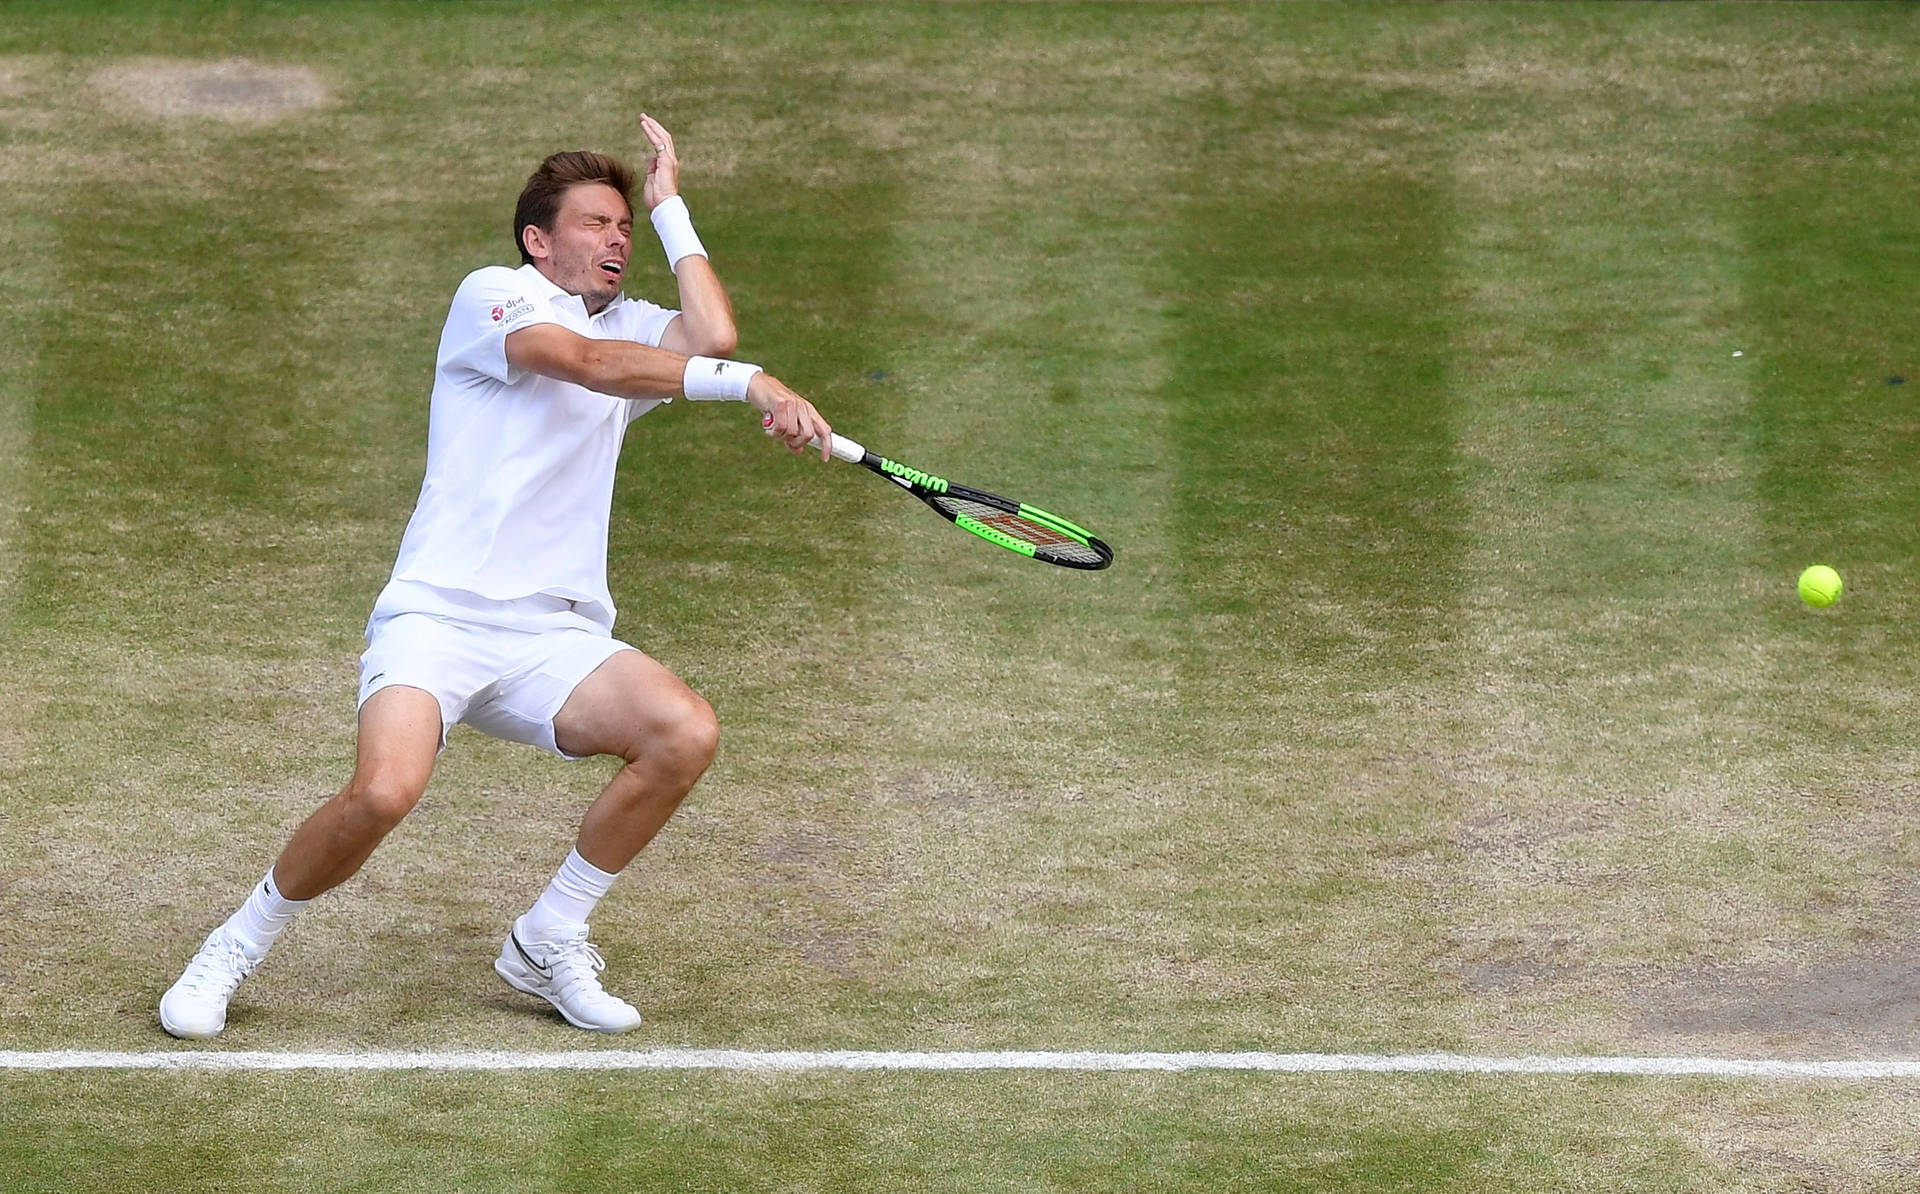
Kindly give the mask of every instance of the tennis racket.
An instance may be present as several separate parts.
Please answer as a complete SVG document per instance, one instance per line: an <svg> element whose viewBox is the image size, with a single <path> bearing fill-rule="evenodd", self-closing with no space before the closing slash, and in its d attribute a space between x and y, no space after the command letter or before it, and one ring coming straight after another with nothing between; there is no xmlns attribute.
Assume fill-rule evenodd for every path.
<svg viewBox="0 0 1920 1194"><path fill-rule="evenodd" d="M1079 526L1037 507L953 482L878 455L852 440L834 433L830 452L837 460L856 463L908 491L958 527L1017 554L1054 565L1085 570L1102 570L1111 564L1114 552L1108 545Z"/></svg>

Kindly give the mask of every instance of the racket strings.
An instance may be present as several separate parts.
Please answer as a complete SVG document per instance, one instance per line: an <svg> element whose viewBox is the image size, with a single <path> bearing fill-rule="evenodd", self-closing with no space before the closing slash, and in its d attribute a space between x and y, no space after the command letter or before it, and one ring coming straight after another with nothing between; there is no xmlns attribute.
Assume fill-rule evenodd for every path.
<svg viewBox="0 0 1920 1194"><path fill-rule="evenodd" d="M1076 538L1057 529L994 505L950 494L930 498L935 506L950 517L965 516L1009 537L1031 545L1038 551L1061 559L1096 566L1104 561L1101 553Z"/></svg>

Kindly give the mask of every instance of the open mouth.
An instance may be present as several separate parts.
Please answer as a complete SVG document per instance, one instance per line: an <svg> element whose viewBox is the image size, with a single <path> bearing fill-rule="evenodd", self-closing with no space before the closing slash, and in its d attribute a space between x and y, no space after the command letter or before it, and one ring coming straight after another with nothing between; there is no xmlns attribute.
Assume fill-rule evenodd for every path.
<svg viewBox="0 0 1920 1194"><path fill-rule="evenodd" d="M623 271L623 264L617 260L611 260L601 262L599 268L610 280L619 281Z"/></svg>

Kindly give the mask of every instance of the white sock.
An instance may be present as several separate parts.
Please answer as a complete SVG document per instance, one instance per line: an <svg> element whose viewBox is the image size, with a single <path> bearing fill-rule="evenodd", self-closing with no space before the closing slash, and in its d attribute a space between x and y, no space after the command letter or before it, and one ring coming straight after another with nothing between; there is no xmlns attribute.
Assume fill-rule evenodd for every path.
<svg viewBox="0 0 1920 1194"><path fill-rule="evenodd" d="M585 924L598 903L607 893L618 875L603 871L585 860L575 848L569 855L539 899L523 918L523 930L535 940L546 940L552 931L562 926Z"/></svg>
<svg viewBox="0 0 1920 1194"><path fill-rule="evenodd" d="M265 955L277 937L299 910L306 906L308 900L290 900L281 895L270 869L242 906L226 923L226 927L238 938L249 957L257 961Z"/></svg>

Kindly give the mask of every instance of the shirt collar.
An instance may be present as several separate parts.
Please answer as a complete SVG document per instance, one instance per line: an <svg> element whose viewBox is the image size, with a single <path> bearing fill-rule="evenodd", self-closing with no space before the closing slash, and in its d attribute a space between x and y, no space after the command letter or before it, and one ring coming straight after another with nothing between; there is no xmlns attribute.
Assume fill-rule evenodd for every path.
<svg viewBox="0 0 1920 1194"><path fill-rule="evenodd" d="M549 302L570 303L585 315L585 301L579 296L568 293L548 278L532 263L526 263L519 267L518 272L526 278L530 286L547 298ZM598 319L628 301L624 293L617 293L607 307L588 317Z"/></svg>

